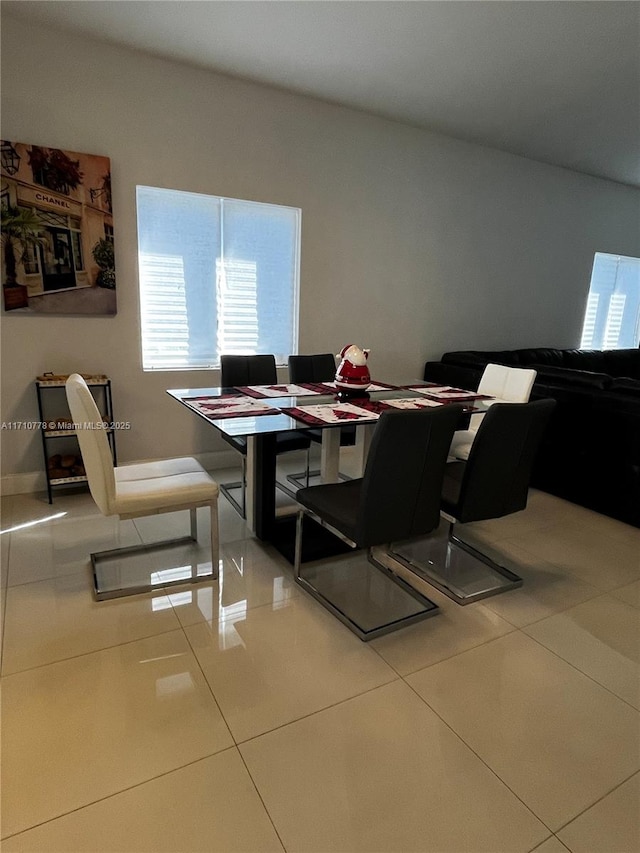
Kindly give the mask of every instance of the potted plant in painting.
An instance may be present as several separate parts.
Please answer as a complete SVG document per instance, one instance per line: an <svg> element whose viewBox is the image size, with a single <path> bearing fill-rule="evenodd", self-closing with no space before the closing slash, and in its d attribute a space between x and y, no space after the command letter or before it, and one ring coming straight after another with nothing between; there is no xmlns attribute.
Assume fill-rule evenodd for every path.
<svg viewBox="0 0 640 853"><path fill-rule="evenodd" d="M99 269L96 279L96 284L100 287L112 289L116 288L114 250L113 243L105 239L101 239L95 245L92 250L92 256Z"/></svg>
<svg viewBox="0 0 640 853"><path fill-rule="evenodd" d="M17 266L18 262L23 264L28 260L30 251L34 251L43 240L39 233L42 228L42 224L34 210L20 207L1 206L1 238L5 267L5 279L3 287L5 311L19 308L28 307L28 294L27 287L17 281Z"/></svg>

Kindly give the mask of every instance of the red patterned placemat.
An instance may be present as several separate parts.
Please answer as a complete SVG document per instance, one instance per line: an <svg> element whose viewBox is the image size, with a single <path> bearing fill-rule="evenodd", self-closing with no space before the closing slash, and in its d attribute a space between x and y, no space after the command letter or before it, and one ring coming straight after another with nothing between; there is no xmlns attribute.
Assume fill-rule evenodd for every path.
<svg viewBox="0 0 640 853"><path fill-rule="evenodd" d="M388 406L382 402L361 400L357 402L342 403L342 402L285 408L281 409L282 412L308 425L333 425L343 423L363 423L375 421Z"/></svg>
<svg viewBox="0 0 640 853"><path fill-rule="evenodd" d="M273 398L288 396L311 396L326 393L320 389L313 383L300 383L296 384L282 384L266 385L244 386L236 386L236 390L245 395L256 399Z"/></svg>
<svg viewBox="0 0 640 853"><path fill-rule="evenodd" d="M424 395L432 399L442 402L464 402L468 400L489 399L494 399L492 396L450 386L446 386L430 384L414 384L403 387Z"/></svg>
<svg viewBox="0 0 640 853"><path fill-rule="evenodd" d="M373 382L365 389L363 389L363 393L391 390L397 390L400 386L379 382ZM329 393L335 393L341 390L334 381L330 382L316 383L316 387L326 394ZM351 391L355 391L355 389L350 389Z"/></svg>
<svg viewBox="0 0 640 853"><path fill-rule="evenodd" d="M183 402L196 411L213 420L225 418L237 418L279 414L279 410L256 400L248 399L241 395L232 395L228 394L217 397L207 397L183 398Z"/></svg>

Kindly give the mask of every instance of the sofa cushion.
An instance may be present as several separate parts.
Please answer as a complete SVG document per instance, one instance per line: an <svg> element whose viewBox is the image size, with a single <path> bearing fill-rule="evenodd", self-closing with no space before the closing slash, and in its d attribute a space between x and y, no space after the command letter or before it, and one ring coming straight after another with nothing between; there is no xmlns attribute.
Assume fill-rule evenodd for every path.
<svg viewBox="0 0 640 853"><path fill-rule="evenodd" d="M441 361L446 364L451 364L468 367L479 367L483 368L489 363L495 363L513 366L517 366L519 362L515 351L454 351L443 354Z"/></svg>
<svg viewBox="0 0 640 853"><path fill-rule="evenodd" d="M602 350L542 348L526 348L509 351L478 351L472 350L447 352L442 356L441 363L481 369L488 363L496 363L512 366L533 367L537 365L545 365L606 374L613 376L623 376L640 379L640 349Z"/></svg>
<svg viewBox="0 0 640 853"><path fill-rule="evenodd" d="M567 368L605 373L611 376L626 376L634 378L640 378L640 349L600 350L568 349L562 351L563 359L561 363ZM547 363L545 359L538 363Z"/></svg>
<svg viewBox="0 0 640 853"><path fill-rule="evenodd" d="M563 366L564 362L564 351L560 349L550 348L527 348L523 349L515 350L518 359L518 363L522 366L544 365Z"/></svg>
<svg viewBox="0 0 640 853"><path fill-rule="evenodd" d="M640 379L640 349L605 350L603 354L606 367L605 372L614 377L627 377Z"/></svg>
<svg viewBox="0 0 640 853"><path fill-rule="evenodd" d="M618 377L612 379L609 391L624 394L640 397L640 379L636 379L624 377Z"/></svg>
<svg viewBox="0 0 640 853"><path fill-rule="evenodd" d="M563 351L563 366L572 369L594 372L606 373L604 357L602 351L590 350L568 349Z"/></svg>
<svg viewBox="0 0 640 853"><path fill-rule="evenodd" d="M591 372L592 371L571 369L541 364L535 364L531 366L537 371L537 382L543 382L548 385L560 384L565 385L570 385L576 388L606 389L610 387L613 380L607 374Z"/></svg>

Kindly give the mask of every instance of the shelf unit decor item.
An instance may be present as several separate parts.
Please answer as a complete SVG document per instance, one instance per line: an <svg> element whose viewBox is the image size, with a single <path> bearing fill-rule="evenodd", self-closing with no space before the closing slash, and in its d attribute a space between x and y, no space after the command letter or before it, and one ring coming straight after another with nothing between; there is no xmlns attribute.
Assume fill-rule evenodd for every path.
<svg viewBox="0 0 640 853"><path fill-rule="evenodd" d="M53 503L53 490L58 487L68 487L88 482L78 446L75 425L69 412L65 391L66 375L46 373L36 378L39 419L45 464L45 471L49 503ZM114 424L111 386L111 381L106 375L82 374L101 412L114 463L117 464Z"/></svg>

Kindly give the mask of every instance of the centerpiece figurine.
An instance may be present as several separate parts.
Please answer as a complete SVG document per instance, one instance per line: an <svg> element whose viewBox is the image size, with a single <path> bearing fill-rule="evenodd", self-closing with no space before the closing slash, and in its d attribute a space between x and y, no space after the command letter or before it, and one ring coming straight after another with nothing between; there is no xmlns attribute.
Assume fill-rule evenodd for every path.
<svg viewBox="0 0 640 853"><path fill-rule="evenodd" d="M345 346L337 356L341 360L335 376L335 383L339 397L369 396L365 393L371 382L367 361L370 350L366 349L362 350L353 343Z"/></svg>

